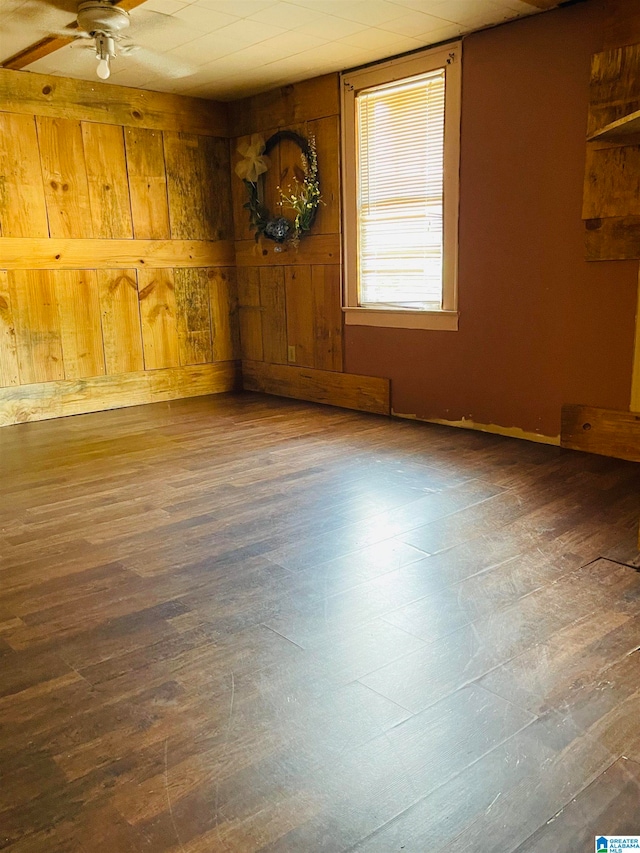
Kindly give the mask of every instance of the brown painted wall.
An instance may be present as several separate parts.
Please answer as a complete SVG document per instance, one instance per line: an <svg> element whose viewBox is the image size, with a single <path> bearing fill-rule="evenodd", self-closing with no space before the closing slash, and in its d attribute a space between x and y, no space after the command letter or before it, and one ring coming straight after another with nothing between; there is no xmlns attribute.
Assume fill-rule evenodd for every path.
<svg viewBox="0 0 640 853"><path fill-rule="evenodd" d="M559 434L562 403L580 403L618 409L629 408L638 262L585 262L581 215L590 57L602 48L602 5L595 0L472 35L464 41L460 227L459 332L442 332L346 327L345 332L345 369L350 372L391 377L394 412L456 421L462 418L549 435Z"/></svg>

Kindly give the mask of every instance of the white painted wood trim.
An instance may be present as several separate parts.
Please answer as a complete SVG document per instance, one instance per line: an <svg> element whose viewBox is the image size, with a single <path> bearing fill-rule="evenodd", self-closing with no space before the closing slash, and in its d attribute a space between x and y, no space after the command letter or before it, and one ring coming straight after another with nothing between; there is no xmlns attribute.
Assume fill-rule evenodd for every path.
<svg viewBox="0 0 640 853"><path fill-rule="evenodd" d="M348 307L343 309L346 325L354 325L409 329L419 329L449 331L457 331L459 314L455 311L404 311L400 309L386 310L371 308L354 308Z"/></svg>
<svg viewBox="0 0 640 853"><path fill-rule="evenodd" d="M458 242L462 53L462 42L458 41L443 46L380 63L352 72L344 72L341 76L341 103L342 125L341 146L343 210L344 305L346 309L345 322L350 325L356 322L350 311L378 310L359 308L358 279L357 220L356 214L357 180L355 126L355 99L358 92L363 89L444 67L446 71L444 168L444 233L445 249L443 283L443 312L437 312L447 315L456 311L458 296ZM430 325L405 325L383 321L377 323L360 320L357 324L417 328L434 328ZM379 314L395 313L380 309Z"/></svg>

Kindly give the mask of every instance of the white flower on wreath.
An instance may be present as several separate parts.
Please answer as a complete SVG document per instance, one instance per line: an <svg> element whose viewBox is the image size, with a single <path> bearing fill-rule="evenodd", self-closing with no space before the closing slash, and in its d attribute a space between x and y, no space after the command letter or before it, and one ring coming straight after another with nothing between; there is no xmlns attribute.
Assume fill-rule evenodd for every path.
<svg viewBox="0 0 640 853"><path fill-rule="evenodd" d="M237 150L244 158L236 164L235 169L236 174L243 180L255 184L259 176L265 173L270 166L270 161L268 157L264 156L265 144L264 138L259 134L252 134L250 142L242 142L238 145Z"/></svg>

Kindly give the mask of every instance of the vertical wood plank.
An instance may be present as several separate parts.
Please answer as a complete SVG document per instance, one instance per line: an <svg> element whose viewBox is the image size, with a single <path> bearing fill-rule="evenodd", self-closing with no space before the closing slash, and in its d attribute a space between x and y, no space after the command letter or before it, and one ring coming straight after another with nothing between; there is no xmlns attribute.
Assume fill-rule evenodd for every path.
<svg viewBox="0 0 640 853"><path fill-rule="evenodd" d="M332 116L319 120L293 126L287 128L308 139L315 137L319 166L322 202L319 206L314 224L310 233L315 234L338 233L340 225L339 212L340 207L339 162L340 141L338 116ZM302 182L304 178L304 169L299 146L289 140L283 140L279 146L279 184L286 190L291 183L295 187L295 181ZM285 207L282 212L290 219L295 218L295 212Z"/></svg>
<svg viewBox="0 0 640 853"><path fill-rule="evenodd" d="M7 237L48 237L49 233L35 121L33 116L12 114L0 112L0 235Z"/></svg>
<svg viewBox="0 0 640 853"><path fill-rule="evenodd" d="M338 233L340 229L340 123L339 116L331 116L308 123L308 134L315 136L318 156L321 196L322 200L311 233L315 234Z"/></svg>
<svg viewBox="0 0 640 853"><path fill-rule="evenodd" d="M136 269L114 270L103 269L96 271L101 313L101 318L106 374L117 375L144 370L144 364Z"/></svg>
<svg viewBox="0 0 640 853"><path fill-rule="evenodd" d="M134 237L138 239L165 239L170 237L166 176L162 135L160 131L138 128L125 128L126 153Z"/></svg>
<svg viewBox="0 0 640 853"><path fill-rule="evenodd" d="M168 367L176 367L180 365L176 308L176 302L173 269L161 269L149 270L145 269L138 272L138 283L145 369L150 370Z"/></svg>
<svg viewBox="0 0 640 853"><path fill-rule="evenodd" d="M637 301L636 326L635 331L634 361L632 376L632 385L630 411L640 413L640 281L639 281Z"/></svg>
<svg viewBox="0 0 640 853"><path fill-rule="evenodd" d="M281 181L281 151L282 145L294 145L286 142L275 147L268 156L270 164L269 169L260 180L260 190L262 201L274 217L282 214L291 219L290 213L281 210L279 188ZM235 240L246 240L255 238L255 230L251 228L249 212L243 207L248 200L248 196L244 182L232 171L232 203L235 228ZM242 155L237 151L238 146L251 141L251 134L231 140L232 161L234 165L242 159ZM261 134L266 142L277 129L273 129Z"/></svg>
<svg viewBox="0 0 640 853"><path fill-rule="evenodd" d="M284 268L280 266L260 268L260 298L263 311L262 334L264 360L271 363L287 364L287 337L286 302L284 278Z"/></svg>
<svg viewBox="0 0 640 853"><path fill-rule="evenodd" d="M636 172L640 163L640 145L610 146L604 142L588 142L583 197L583 218L590 220L586 224L587 259L617 259L638 257L637 234L640 209L638 202L639 183ZM640 45L634 44L596 54L592 58L587 136L592 136L608 124L640 109L640 88L637 83L640 70Z"/></svg>
<svg viewBox="0 0 640 853"><path fill-rule="evenodd" d="M287 338L288 347L295 347L295 356L289 360L299 366L315 367L315 332L314 309L315 305L312 287L311 266L300 265L285 268L286 303Z"/></svg>
<svg viewBox="0 0 640 853"><path fill-rule="evenodd" d="M55 380L64 378L64 370L60 328L52 271L30 270L8 271L8 280L14 323L20 380L20 384L30 384Z"/></svg>
<svg viewBox="0 0 640 853"><path fill-rule="evenodd" d="M230 175L228 141L222 139L167 131L163 133L167 179L171 236L175 239L221 240L230 238L232 232Z"/></svg>
<svg viewBox="0 0 640 853"><path fill-rule="evenodd" d="M302 156L300 147L291 140L283 139L273 151L271 155L275 169L272 166L270 177L277 176L273 205L270 209L275 216L279 199L278 185L287 194L296 192L296 186L304 181L304 174ZM287 129L305 138L308 134L306 124L291 125ZM291 220L295 218L295 213L284 205L282 209L282 214Z"/></svg>
<svg viewBox="0 0 640 853"><path fill-rule="evenodd" d="M210 292L211 320L213 344L213 361L233 360L240 357L240 333L238 319L238 298L236 278L236 270L232 268L208 269L208 277Z"/></svg>
<svg viewBox="0 0 640 853"><path fill-rule="evenodd" d="M237 268L237 277L239 308L240 336L242 358L254 361L263 361L262 331L262 311L260 299L260 282L259 269L254 267Z"/></svg>
<svg viewBox="0 0 640 853"><path fill-rule="evenodd" d="M11 297L9 290L8 275L7 271L0 270L0 387L6 387L20 384L18 358Z"/></svg>
<svg viewBox="0 0 640 853"><path fill-rule="evenodd" d="M638 85L638 73L640 69L640 43L596 54L592 56L587 134L589 137L608 124L640 109L640 89Z"/></svg>
<svg viewBox="0 0 640 853"><path fill-rule="evenodd" d="M582 219L603 218L619 216L640 216L640 146L608 147L599 148L591 144L587 145Z"/></svg>
<svg viewBox="0 0 640 853"><path fill-rule="evenodd" d="M50 236L54 238L87 238L94 237L81 127L81 123L73 120L38 116L36 120Z"/></svg>
<svg viewBox="0 0 640 853"><path fill-rule="evenodd" d="M314 303L315 331L315 366L321 369L343 371L343 328L341 280L340 266L334 265L317 265L312 268L312 287Z"/></svg>
<svg viewBox="0 0 640 853"><path fill-rule="evenodd" d="M82 122L82 130L90 201L93 223L94 236L113 239L127 239L133 236L123 132L122 127L91 122Z"/></svg>
<svg viewBox="0 0 640 853"><path fill-rule="evenodd" d="M294 84L276 88L232 103L230 113L230 125L240 134L261 131L271 127L284 127L308 120L339 113L340 107L339 77L337 73L331 73L321 77L317 77Z"/></svg>
<svg viewBox="0 0 640 853"><path fill-rule="evenodd" d="M203 149L206 169L211 176L210 180L215 190L210 200L212 208L212 226L208 238L214 240L232 240L234 235L233 228L231 190L231 173L228 138L201 137L201 148Z"/></svg>
<svg viewBox="0 0 640 853"><path fill-rule="evenodd" d="M279 188L283 183L282 179L283 165L283 151L289 143L283 142L275 147L269 154L270 166L262 179L261 186L265 205L273 217L281 215L291 218L291 211L283 210L280 204L280 192ZM266 142L279 128L266 131L263 135ZM273 248L273 244L266 239L267 244ZM285 170L287 164L285 159Z"/></svg>
<svg viewBox="0 0 640 853"><path fill-rule="evenodd" d="M96 274L94 270L60 270L52 272L55 290L60 327L65 379L74 379L104 375L105 371L105 364L100 315L100 304Z"/></svg>
<svg viewBox="0 0 640 853"><path fill-rule="evenodd" d="M254 233L250 227L249 212L243 207L247 203L248 197L244 182L237 176L234 170L232 170L231 180L232 198L232 206L234 226L234 235L236 240L247 240L252 238ZM230 156L234 169L236 164L242 159L242 155L238 153L237 148L242 143L248 143L250 140L250 136L245 136L230 140Z"/></svg>
<svg viewBox="0 0 640 853"><path fill-rule="evenodd" d="M206 269L196 268L181 268L174 270L175 293L176 299L178 341L180 364L184 366L211 362L213 358L212 351L209 297L209 283Z"/></svg>

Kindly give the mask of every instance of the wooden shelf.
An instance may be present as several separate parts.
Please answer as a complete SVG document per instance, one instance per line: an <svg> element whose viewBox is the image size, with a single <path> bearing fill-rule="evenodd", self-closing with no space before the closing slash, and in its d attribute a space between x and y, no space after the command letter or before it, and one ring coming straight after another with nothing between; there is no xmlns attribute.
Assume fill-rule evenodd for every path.
<svg viewBox="0 0 640 853"><path fill-rule="evenodd" d="M595 133L588 137L588 141L616 142L626 144L640 144L640 111L636 111L607 125Z"/></svg>

